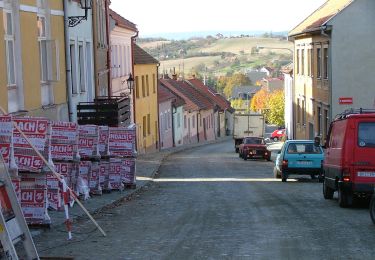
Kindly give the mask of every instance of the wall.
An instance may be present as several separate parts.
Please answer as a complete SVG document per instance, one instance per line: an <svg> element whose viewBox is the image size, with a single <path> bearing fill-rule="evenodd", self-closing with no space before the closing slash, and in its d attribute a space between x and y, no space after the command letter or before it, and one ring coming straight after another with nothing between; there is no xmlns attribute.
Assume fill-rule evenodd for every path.
<svg viewBox="0 0 375 260"><path fill-rule="evenodd" d="M139 64L134 66L134 79L138 76L139 82L143 74L145 80L148 74L149 82L149 96L147 96L147 87L145 84L145 91L146 89L145 97L143 97L142 92L141 82L138 83L140 88L140 95L138 99L134 93L135 101L135 111L134 115L135 122L139 127L143 122L143 117L150 114L151 129L151 133L147 134L147 138L142 136L142 141L138 143L138 150L141 152L155 151L157 149L158 137L158 131L157 127L158 123L158 111L157 88L157 64L147 65L143 65ZM154 73L155 77L152 77ZM134 88L136 85L135 81Z"/></svg>
<svg viewBox="0 0 375 260"><path fill-rule="evenodd" d="M183 106L181 106L176 108L173 114L173 122L174 130L175 146L178 146L183 145L184 126L183 117L184 113Z"/></svg>
<svg viewBox="0 0 375 260"><path fill-rule="evenodd" d="M173 137L172 116L172 104L170 99L169 101L163 102L159 104L159 112L160 132L160 147L161 149L165 149L173 147Z"/></svg>
<svg viewBox="0 0 375 260"><path fill-rule="evenodd" d="M355 1L332 20L329 25L333 26L331 46L332 58L331 62L332 66L332 71L331 75L332 79L332 118L344 110L352 107L357 108L375 108L374 74L375 62L374 56L375 50L375 25L375 2L372 0L363 0L361 1ZM338 105L338 97L353 97L353 105Z"/></svg>
<svg viewBox="0 0 375 260"><path fill-rule="evenodd" d="M198 112L196 111L188 111L184 110L184 116L182 121L184 129L184 133L183 136L184 136L183 140L183 144L197 143L198 141L196 121L197 115L198 117ZM194 122L194 128L193 125L193 120Z"/></svg>
<svg viewBox="0 0 375 260"><path fill-rule="evenodd" d="M73 122L77 122L77 106L79 102L88 102L93 101L95 94L94 64L93 53L93 37L92 10L88 10L88 15L87 20L82 21L82 22L74 27L67 27L67 45L65 50L67 58L67 82L68 94L71 101L70 107L71 119ZM66 5L65 16L67 20L69 16L83 16L84 11L77 2L66 0L64 0ZM70 67L74 64L76 64L75 69L75 75L79 75L80 66L84 66L85 72L85 77L84 81L85 85L85 89L81 89L79 82L80 82L79 77L71 77L74 69ZM84 63L80 65L79 58L79 46L82 46L84 54ZM77 91L72 91L72 78L76 78L75 83L77 87ZM72 56L70 44L74 46L75 53ZM75 62L72 63L71 58L75 58Z"/></svg>

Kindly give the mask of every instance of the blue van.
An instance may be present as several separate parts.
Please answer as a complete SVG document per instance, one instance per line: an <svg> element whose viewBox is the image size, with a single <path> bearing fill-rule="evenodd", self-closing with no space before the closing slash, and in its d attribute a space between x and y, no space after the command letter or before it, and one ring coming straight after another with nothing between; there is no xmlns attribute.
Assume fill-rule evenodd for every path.
<svg viewBox="0 0 375 260"><path fill-rule="evenodd" d="M322 167L323 163L324 155L323 149L315 144L313 140L287 140L282 147L280 152L278 154L275 162L274 173L275 178L281 178L284 183L290 175L310 175L313 180L318 175L319 181L323 181L323 172Z"/></svg>

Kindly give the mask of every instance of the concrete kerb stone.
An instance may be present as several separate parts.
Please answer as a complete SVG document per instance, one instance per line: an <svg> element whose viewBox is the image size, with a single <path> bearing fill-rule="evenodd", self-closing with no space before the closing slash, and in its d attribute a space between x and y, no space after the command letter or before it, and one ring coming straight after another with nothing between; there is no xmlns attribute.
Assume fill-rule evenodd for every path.
<svg viewBox="0 0 375 260"><path fill-rule="evenodd" d="M128 201L142 192L147 187L151 184L152 180L156 178L159 174L160 168L170 155L186 151L201 146L209 144L217 143L229 140L229 137L223 137L215 140L175 147L154 153L156 155L161 155L160 159L158 159L158 165L154 169L149 177L150 179L141 183L143 184L137 185L135 189L127 192L117 192L119 197L111 201L104 205L99 205L98 207L91 209L87 209L91 215L95 216L115 207L122 205L126 201ZM79 215L74 215L70 217L74 222L89 219L83 212ZM90 197L89 201L95 201L96 196L95 196L91 198ZM148 154L147 157L151 156L154 154ZM55 224L60 225L64 223L57 223ZM104 193L103 196L107 196ZM85 202L83 202L83 203L85 207ZM54 225L53 224L52 229Z"/></svg>

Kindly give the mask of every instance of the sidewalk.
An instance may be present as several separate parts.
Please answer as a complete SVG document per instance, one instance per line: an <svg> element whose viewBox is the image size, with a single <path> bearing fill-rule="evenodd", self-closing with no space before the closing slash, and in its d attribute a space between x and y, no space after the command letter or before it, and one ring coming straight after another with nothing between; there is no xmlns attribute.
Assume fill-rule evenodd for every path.
<svg viewBox="0 0 375 260"><path fill-rule="evenodd" d="M216 140L194 144L191 144L172 148L153 153L138 155L136 163L136 174L137 178L136 185L136 189L126 189L122 191L113 191L109 193L106 193L100 196L93 196L89 199L85 201L81 201L85 208L93 215L113 206L120 202L128 199L140 192L157 174L161 164L168 156L174 153L187 150L196 147L212 143L222 142L233 138L229 136L225 136ZM64 212L60 211L48 211L52 221L51 228L52 229L63 224L65 220ZM73 208L69 208L69 212L70 216L73 221L81 218L85 218L86 214L82 210L76 203ZM36 235L41 232L32 232Z"/></svg>

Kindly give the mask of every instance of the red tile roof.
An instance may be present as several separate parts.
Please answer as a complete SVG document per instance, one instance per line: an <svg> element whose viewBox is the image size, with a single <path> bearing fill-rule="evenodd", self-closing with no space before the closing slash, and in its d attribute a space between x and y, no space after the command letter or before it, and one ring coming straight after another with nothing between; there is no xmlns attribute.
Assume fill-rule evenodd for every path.
<svg viewBox="0 0 375 260"><path fill-rule="evenodd" d="M222 96L217 95L211 88L203 84L204 83L200 80L195 78L193 79L189 79L188 82L189 82L198 89L205 95L210 99L211 99L213 103L219 107L221 111L225 110L230 108L230 103L225 101Z"/></svg>
<svg viewBox="0 0 375 260"><path fill-rule="evenodd" d="M158 101L159 103L164 102L168 100L172 100L172 102L173 106L177 107L185 105L185 101L179 96L168 88L161 84L158 84Z"/></svg>
<svg viewBox="0 0 375 260"><path fill-rule="evenodd" d="M139 32L138 31L136 24L135 24L124 18L120 15L111 9L110 10L110 14L109 14L115 22L116 26L122 27L123 28L128 29L135 32Z"/></svg>
<svg viewBox="0 0 375 260"><path fill-rule="evenodd" d="M136 44L135 43L133 48L134 58L134 63L135 65L140 64L157 64L160 62L157 60Z"/></svg>

